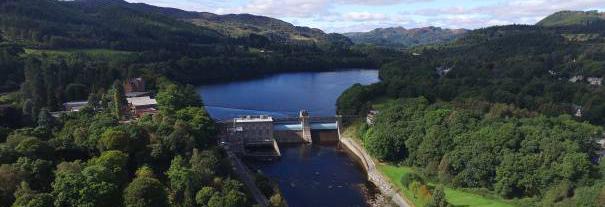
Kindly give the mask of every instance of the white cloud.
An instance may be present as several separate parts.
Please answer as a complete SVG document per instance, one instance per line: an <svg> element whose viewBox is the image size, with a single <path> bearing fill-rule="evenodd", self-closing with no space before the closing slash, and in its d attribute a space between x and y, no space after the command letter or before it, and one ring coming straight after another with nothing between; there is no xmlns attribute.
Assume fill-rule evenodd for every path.
<svg viewBox="0 0 605 207"><path fill-rule="evenodd" d="M574 10L605 9L605 0L496 0L482 6L469 6L462 3L456 6L427 8L424 3L433 2L429 5L437 5L448 0L249 0L227 1L199 0L127 0L133 2L141 2L168 7L176 7L187 10L204 11L222 14L233 13L247 13L285 19L297 25L316 27L332 32L365 31L380 27L398 26L411 27L438 26L452 28L467 28L472 29L494 25L513 24L533 24L549 14L562 10ZM382 13L373 8L384 8L387 7L401 7L402 12L396 13ZM420 5L425 9L415 9L409 4Z"/></svg>
<svg viewBox="0 0 605 207"><path fill-rule="evenodd" d="M388 19L387 15L380 13L360 12L349 12L342 15L341 14L342 19L339 20L350 21L364 22L371 21L381 21L388 20Z"/></svg>
<svg viewBox="0 0 605 207"><path fill-rule="evenodd" d="M601 0L514 0L501 3L497 3L490 5L471 8L457 7L429 9L418 10L412 13L406 13L403 15L415 15L422 16L439 24L446 25L454 25L459 27L476 28L495 25L514 24L533 24L545 17L555 12L563 10L586 10L596 8L605 8L605 1Z"/></svg>

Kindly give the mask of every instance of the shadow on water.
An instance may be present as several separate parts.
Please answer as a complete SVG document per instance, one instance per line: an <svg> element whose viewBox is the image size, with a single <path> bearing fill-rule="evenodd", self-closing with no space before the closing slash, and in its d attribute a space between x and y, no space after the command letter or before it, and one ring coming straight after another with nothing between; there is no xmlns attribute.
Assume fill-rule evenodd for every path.
<svg viewBox="0 0 605 207"><path fill-rule="evenodd" d="M306 206L312 207L363 206L368 206L369 201L373 199L378 194L378 190L372 183L368 181L365 171L359 162L337 143L315 143L317 144L280 145L282 155L281 159L270 161L249 160L250 165L272 179L279 184L280 189L291 207Z"/></svg>

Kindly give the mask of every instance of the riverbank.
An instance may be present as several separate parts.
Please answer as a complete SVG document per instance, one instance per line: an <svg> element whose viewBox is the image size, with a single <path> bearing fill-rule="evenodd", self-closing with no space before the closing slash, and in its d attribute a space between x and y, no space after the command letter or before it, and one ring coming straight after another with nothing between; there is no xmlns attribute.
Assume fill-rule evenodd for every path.
<svg viewBox="0 0 605 207"><path fill-rule="evenodd" d="M378 171L375 163L373 159L365 150L361 145L350 138L345 137L341 137L340 141L343 146L356 156L360 161L363 167L367 171L368 180L372 182L380 191L384 195L391 199L393 203L401 207L414 207L409 202L394 189L388 179L387 179Z"/></svg>
<svg viewBox="0 0 605 207"><path fill-rule="evenodd" d="M405 201L405 204L400 204L404 202L395 202L401 206L421 207L425 206L428 201L402 185L400 181L402 177L406 174L416 171L409 167L392 165L392 164L379 162L366 152L360 140L357 136L357 129L360 123L356 123L347 127L342 134L341 143L351 150L361 161L362 165L367 169L368 177L384 194L393 196L394 203L396 199ZM515 205L498 198L494 198L454 188L445 187L446 200L455 206L480 207L514 207ZM436 186L436 183L429 183L430 186Z"/></svg>

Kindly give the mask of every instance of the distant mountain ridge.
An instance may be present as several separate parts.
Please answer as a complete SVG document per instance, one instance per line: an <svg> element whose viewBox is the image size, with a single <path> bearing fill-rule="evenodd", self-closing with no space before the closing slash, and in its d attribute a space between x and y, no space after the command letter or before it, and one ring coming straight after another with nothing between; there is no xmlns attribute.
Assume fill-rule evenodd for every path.
<svg viewBox="0 0 605 207"><path fill-rule="evenodd" d="M605 22L605 12L593 11L560 11L548 16L536 24L539 26L553 27L558 26L577 26L586 25L594 23L601 22L601 23Z"/></svg>
<svg viewBox="0 0 605 207"><path fill-rule="evenodd" d="M123 0L75 0L69 1L47 0L6 0L0 2L0 31L5 39L33 48L108 48L126 50L145 50L153 48L171 48L177 50L186 46L199 47L205 45L245 45L256 48L273 47L271 48L310 47L326 49L347 47L354 44L346 37L339 34L328 34L318 29L296 26L280 20L268 17L245 14L238 14L220 15L202 12L193 12L172 8L159 7L141 3L130 3Z"/></svg>
<svg viewBox="0 0 605 207"><path fill-rule="evenodd" d="M352 45L352 42L344 36L336 33L328 34L319 29L306 27L296 26L292 24L278 19L262 16L247 14L230 14L222 15L206 12L199 12L187 11L173 8L159 7L143 3L131 3L121 0L76 0L75 2L86 6L93 7L112 5L117 5L142 12L152 13L167 16L185 21L206 28L214 30L226 36L235 38L248 36L252 34L267 37L270 41L291 44L307 43L316 44L330 44L334 43L342 45Z"/></svg>
<svg viewBox="0 0 605 207"><path fill-rule="evenodd" d="M375 29L369 32L359 32L345 33L344 35L350 38L355 44L371 44L383 46L410 47L421 45L440 43L452 41L461 37L469 31L465 29L446 29L438 27L428 27L409 29L401 27L392 27L390 28L381 28Z"/></svg>

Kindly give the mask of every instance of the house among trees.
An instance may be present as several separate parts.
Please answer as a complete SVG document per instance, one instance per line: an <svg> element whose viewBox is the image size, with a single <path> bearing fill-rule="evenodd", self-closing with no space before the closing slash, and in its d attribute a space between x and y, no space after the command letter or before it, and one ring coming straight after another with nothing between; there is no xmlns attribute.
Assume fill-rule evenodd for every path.
<svg viewBox="0 0 605 207"><path fill-rule="evenodd" d="M597 86L601 86L602 84L603 78L593 77L588 77L587 80L588 81L590 85Z"/></svg>
<svg viewBox="0 0 605 207"><path fill-rule="evenodd" d="M572 111L575 117L580 118L583 116L583 110L582 106L581 106L574 104L572 106Z"/></svg>
<svg viewBox="0 0 605 207"><path fill-rule="evenodd" d="M157 101L149 96L145 96L141 97L133 97L127 98L128 106L133 117L141 117L144 115L149 114L153 114L157 113Z"/></svg>
<svg viewBox="0 0 605 207"><path fill-rule="evenodd" d="M373 125L375 123L375 119L379 112L380 111L374 110L372 110L368 112L366 119L366 123L369 125Z"/></svg>
<svg viewBox="0 0 605 207"><path fill-rule="evenodd" d="M436 68L436 73L441 77L443 77L447 75L453 68L454 67L452 67L441 66Z"/></svg>
<svg viewBox="0 0 605 207"><path fill-rule="evenodd" d="M572 77L569 79L569 82L575 83L579 81L581 81L585 78L581 75L577 75Z"/></svg>
<svg viewBox="0 0 605 207"><path fill-rule="evenodd" d="M144 78L138 77L140 78L135 78L126 80L123 85L125 96L129 98L134 97L140 97L149 96L150 92L146 91L145 82Z"/></svg>
<svg viewBox="0 0 605 207"><path fill-rule="evenodd" d="M88 101L75 101L73 102L67 102L63 104L65 111L70 112L77 112L79 111L88 104Z"/></svg>
<svg viewBox="0 0 605 207"><path fill-rule="evenodd" d="M145 80L141 77L129 79L124 81L123 85L124 95L126 98L128 105L128 109L130 110L130 114L134 117L141 117L147 114L153 114L157 113L157 100L151 97L151 92L146 91L146 87Z"/></svg>

